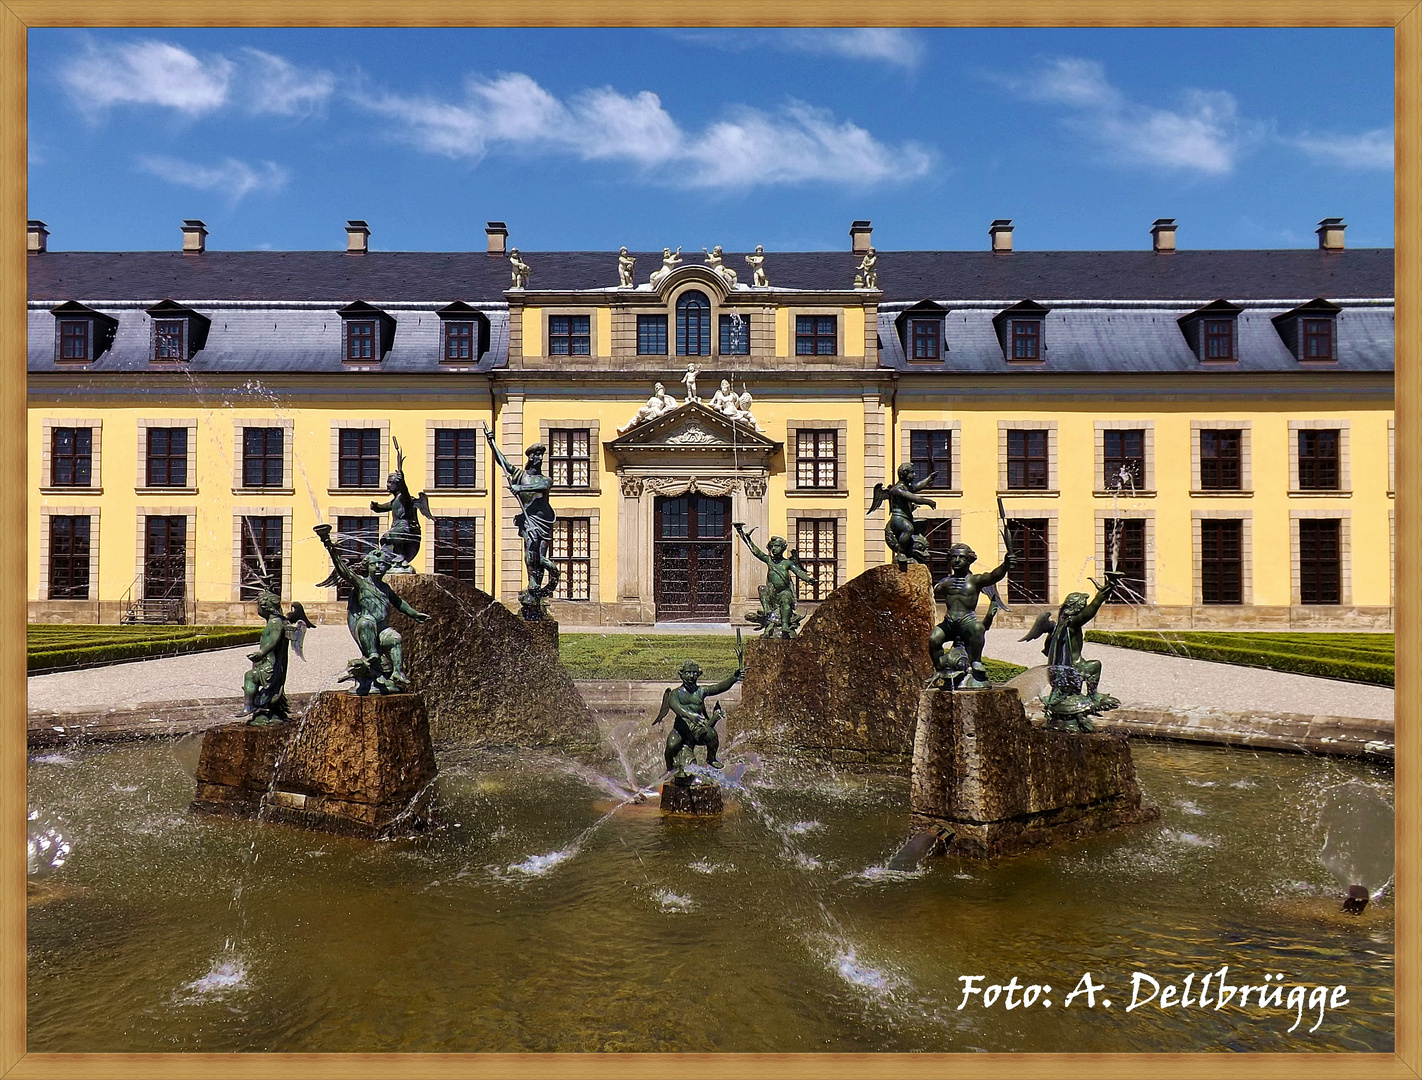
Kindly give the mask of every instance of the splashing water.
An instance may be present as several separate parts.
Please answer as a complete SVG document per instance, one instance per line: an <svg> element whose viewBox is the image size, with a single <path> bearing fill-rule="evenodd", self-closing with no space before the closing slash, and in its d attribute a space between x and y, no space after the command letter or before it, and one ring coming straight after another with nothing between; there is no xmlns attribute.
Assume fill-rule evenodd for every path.
<svg viewBox="0 0 1422 1080"><path fill-rule="evenodd" d="M653 892L652 897L664 912L675 913L683 913L695 910L697 906L692 898L678 894L666 889L660 889Z"/></svg>
<svg viewBox="0 0 1422 1080"><path fill-rule="evenodd" d="M40 822L38 811L31 811L28 815L27 877L38 879L65 865L72 848L71 843L55 828Z"/></svg>
<svg viewBox="0 0 1422 1080"><path fill-rule="evenodd" d="M208 972L200 978L186 984L181 988L187 994L187 1003L195 1003L199 1001L222 998L229 994L247 989L248 968L240 955L225 959L214 960Z"/></svg>
<svg viewBox="0 0 1422 1080"><path fill-rule="evenodd" d="M873 990L891 993L897 985L897 980L883 971L862 965L857 959L854 947L849 947L833 956L831 967L841 979L855 986Z"/></svg>
<svg viewBox="0 0 1422 1080"><path fill-rule="evenodd" d="M542 877L562 863L571 858L577 853L577 844L564 849L540 855L532 855L519 862L508 865L508 870L534 877Z"/></svg>

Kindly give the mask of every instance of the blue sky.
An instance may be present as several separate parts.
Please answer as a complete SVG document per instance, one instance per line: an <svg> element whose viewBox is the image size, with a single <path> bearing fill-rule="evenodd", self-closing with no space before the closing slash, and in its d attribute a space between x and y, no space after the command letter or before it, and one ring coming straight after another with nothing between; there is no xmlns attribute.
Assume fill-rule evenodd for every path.
<svg viewBox="0 0 1422 1080"><path fill-rule="evenodd" d="M1319 218L1344 216L1350 247L1393 244L1393 47L1391 30L725 30L73 30L30 30L30 216L47 221L54 250L176 249L181 218L204 219L211 249L331 249L343 247L347 218L368 220L373 250L483 250L485 220L503 219L523 250L725 246L729 250L845 249L851 219L871 218L882 249L985 249L991 219L1013 218L1019 250L1146 248L1155 218L1176 217L1180 248L1313 247Z"/></svg>

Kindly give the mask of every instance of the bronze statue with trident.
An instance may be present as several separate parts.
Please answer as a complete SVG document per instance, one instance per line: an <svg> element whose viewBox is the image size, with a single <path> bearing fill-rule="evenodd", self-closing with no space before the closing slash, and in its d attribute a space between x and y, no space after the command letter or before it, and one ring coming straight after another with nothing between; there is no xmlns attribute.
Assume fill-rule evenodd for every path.
<svg viewBox="0 0 1422 1080"><path fill-rule="evenodd" d="M541 469L548 447L538 442L526 448L526 466L520 468L510 463L497 446L491 429L485 423L483 430L492 454L504 473L510 490L523 509L513 520L524 545L524 559L528 577L528 588L519 594L522 616L529 621L546 618L548 597L556 591L560 580L560 571L550 558L554 524L556 517L548 497L553 482Z"/></svg>

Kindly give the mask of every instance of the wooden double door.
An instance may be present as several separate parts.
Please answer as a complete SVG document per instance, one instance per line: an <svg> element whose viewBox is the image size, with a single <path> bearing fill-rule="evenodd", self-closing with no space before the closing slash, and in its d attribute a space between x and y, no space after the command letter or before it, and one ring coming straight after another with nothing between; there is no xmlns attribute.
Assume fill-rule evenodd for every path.
<svg viewBox="0 0 1422 1080"><path fill-rule="evenodd" d="M689 495L657 498L654 513L654 568L656 615L657 621L727 621L730 614L731 578L731 498Z"/></svg>

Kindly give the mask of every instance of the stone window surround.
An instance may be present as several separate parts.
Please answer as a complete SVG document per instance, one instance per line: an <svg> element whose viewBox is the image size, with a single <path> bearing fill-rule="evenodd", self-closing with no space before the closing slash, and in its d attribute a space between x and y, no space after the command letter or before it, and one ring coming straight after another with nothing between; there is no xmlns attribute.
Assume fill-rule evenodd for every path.
<svg viewBox="0 0 1422 1080"><path fill-rule="evenodd" d="M555 485L551 490L553 494L582 495L597 495L601 493L600 481L602 472L601 463L600 421L593 419L549 419L539 421L539 442L550 448L545 457L545 471L551 475L551 467L549 463L551 452L550 431L554 429L586 429L589 433L589 486L584 487L560 485Z"/></svg>
<svg viewBox="0 0 1422 1080"><path fill-rule="evenodd" d="M328 495L341 495L359 493L384 493L384 486L389 472L390 434L388 420L343 419L330 421L330 450ZM339 485L340 430L365 430L376 429L380 431L378 483L373 487L344 488Z"/></svg>
<svg viewBox="0 0 1422 1080"><path fill-rule="evenodd" d="M196 494L198 490L196 482L197 446L197 418L161 419L138 419L137 424L137 462L136 493L140 495ZM181 486L147 487L148 430L153 428L163 429L184 428L187 432L187 483Z"/></svg>
<svg viewBox="0 0 1422 1080"><path fill-rule="evenodd" d="M1019 520L1045 519L1047 523L1047 539L1048 555L1046 601L1046 606L1054 606L1059 604L1059 541L1058 510L1054 508L1040 509L1034 508L1022 508L1020 513L1009 516L1008 521ZM1004 540L1002 527L1000 522L997 532L998 565L1004 560L1007 552ZM1002 591L1006 600L1006 587Z"/></svg>
<svg viewBox="0 0 1422 1080"><path fill-rule="evenodd" d="M799 418L788 420L785 446L786 468L786 489L785 494L787 498L832 497L848 497L847 459L848 420L808 420ZM834 431L836 435L836 486L832 488L802 488L798 486L798 432L803 431Z"/></svg>
<svg viewBox="0 0 1422 1080"><path fill-rule="evenodd" d="M242 538L242 520L246 517L280 517L282 521L282 542L281 597L284 604L291 601L292 575L292 564L294 560L292 507L265 507L233 506L233 527L231 599L238 602L241 592ZM245 603L256 603L249 600Z"/></svg>
<svg viewBox="0 0 1422 1080"><path fill-rule="evenodd" d="M900 463L905 464L911 463L911 433L917 431L950 431L950 474L941 486L936 485L923 490L935 496L958 497L962 495L961 485L962 477L961 467L962 445L961 420L914 420L901 422L901 450Z"/></svg>
<svg viewBox="0 0 1422 1080"><path fill-rule="evenodd" d="M39 573L38 600L50 600L50 519L55 516L89 517L90 523L90 595L87 600L75 601L81 603L91 603L98 599L98 584L97 563L100 550L99 537L101 508L97 506L40 506L40 517Z"/></svg>
<svg viewBox="0 0 1422 1080"><path fill-rule="evenodd" d="M1155 473L1154 420L1095 420L1094 425L1094 450L1095 458L1093 488L1095 496L1106 497L1115 497L1119 494L1128 494L1132 497L1154 497L1156 493ZM1132 492L1115 490L1104 487L1104 444L1106 431L1142 430L1143 434L1143 471L1142 486Z"/></svg>
<svg viewBox="0 0 1422 1080"><path fill-rule="evenodd" d="M844 348L844 307L804 307L796 306L784 308L788 315L788 359L804 362L825 361L846 355ZM798 316L834 317L835 321L835 354L798 354L796 343L796 330Z"/></svg>
<svg viewBox="0 0 1422 1080"><path fill-rule="evenodd" d="M585 518L589 520L589 594L587 600L567 600L554 597L549 598L555 612L558 605L579 605L600 603L600 508L595 505L573 506L560 506L556 508L557 519ZM522 546L519 551L520 566L522 566ZM552 559L552 544L550 539L549 556Z"/></svg>
<svg viewBox="0 0 1422 1080"><path fill-rule="evenodd" d="M1351 581L1351 511L1347 509L1296 509L1290 508L1290 548L1291 562L1290 595L1292 605L1301 605L1301 557L1299 520L1304 519L1330 519L1339 521L1339 606L1352 606ZM1328 606L1310 604L1309 607Z"/></svg>
<svg viewBox="0 0 1422 1080"><path fill-rule="evenodd" d="M683 357L688 362L718 358L722 355L719 349L719 317L722 312L722 304L715 289L693 279L680 283L667 294L665 310L647 311L638 310L638 314L665 314L667 318L667 356L673 363ZM702 293L709 302L709 338L710 352L706 354L681 354L677 352L676 331L676 310L679 299L685 294L693 291ZM732 362L750 360L748 356L741 354L727 354Z"/></svg>
<svg viewBox="0 0 1422 1080"><path fill-rule="evenodd" d="M1155 511L1151 509L1127 509L1109 510L1097 508L1095 512L1095 560L1103 576L1108 565L1107 556L1107 522L1115 519L1144 520L1145 604L1153 606L1156 602L1156 570Z"/></svg>
<svg viewBox="0 0 1422 1080"><path fill-rule="evenodd" d="M1058 481L1058 423L1053 420L998 420L998 458L999 470L997 495L1002 496L1035 497L1059 497L1060 491ZM1048 473L1046 489L1008 488L1008 432L1016 430L1045 430L1047 434L1047 459Z"/></svg>
<svg viewBox="0 0 1422 1080"><path fill-rule="evenodd" d="M1252 452L1251 421L1246 419L1191 420L1191 495L1197 497L1249 497L1253 495L1252 482ZM1203 489L1201 475L1201 432L1205 430L1238 430L1240 434L1240 489Z"/></svg>
<svg viewBox="0 0 1422 1080"><path fill-rule="evenodd" d="M435 515L436 519L447 518L473 519L476 523L474 527L476 575L474 586L485 592L486 559L485 510L478 508L443 508ZM425 554L425 573L435 574L435 522L425 522L422 529L422 549Z"/></svg>
<svg viewBox="0 0 1422 1080"><path fill-rule="evenodd" d="M600 348L598 321L598 308L589 306L552 306L539 309L542 322L542 357L559 362L568 361L577 361L584 354L554 355L549 352L549 342L552 317L585 316L589 319L589 352L585 358L590 359L601 355Z"/></svg>
<svg viewBox="0 0 1422 1080"><path fill-rule="evenodd" d="M424 490L431 497L483 495L487 493L485 482L487 471L487 446L482 434L483 423L479 421L451 419L426 419L426 466ZM475 440L475 461L476 483L474 487L436 487L436 431L441 430L480 430L480 437ZM449 511L443 516L462 516Z"/></svg>
<svg viewBox="0 0 1422 1080"><path fill-rule="evenodd" d="M263 418L238 418L233 420L234 430L234 459L233 494L270 495L294 495L294 419ZM245 475L244 460L244 433L246 428L274 428L281 428L283 432L283 482L280 486L247 488L244 484Z"/></svg>
<svg viewBox="0 0 1422 1080"><path fill-rule="evenodd" d="M1202 520L1241 520L1241 606L1253 606L1253 589L1252 510L1213 509L1209 510L1192 510L1192 605L1203 607L1201 525ZM1210 607L1230 607L1235 605L1211 604Z"/></svg>
<svg viewBox="0 0 1422 1080"><path fill-rule="evenodd" d="M798 522L802 520L835 520L836 551L836 588L847 582L847 549L848 511L844 508L818 510L817 509L787 509L785 538L790 549L796 551ZM815 606L824 601L801 599L798 603ZM808 587L797 579L797 589ZM765 544L769 543L770 537L766 537Z"/></svg>
<svg viewBox="0 0 1422 1080"><path fill-rule="evenodd" d="M471 368L477 365L487 353L487 348L481 351L481 343L487 336L491 348L493 334L487 313L472 310L442 314L436 312L440 321L438 356L441 367L446 370L457 370ZM471 358L451 359L447 357L448 328L450 323L471 323L473 327L471 338Z"/></svg>
<svg viewBox="0 0 1422 1080"><path fill-rule="evenodd" d="M1290 497L1347 497L1351 496L1350 424L1349 420L1332 420L1323 419L1319 420L1288 420L1289 492ZM1301 489L1299 475L1299 432L1306 430L1338 430L1338 477L1339 485L1337 489Z"/></svg>
<svg viewBox="0 0 1422 1080"><path fill-rule="evenodd" d="M368 503L360 506L330 504L325 507L325 521L331 525L333 530L333 543L337 542L335 534L338 517L376 517L378 522L378 532L381 536L389 527L389 515L371 510ZM337 586L329 586L325 591L327 602L338 603ZM422 549L429 538L423 535L423 526L422 522ZM323 549L322 554L329 565L329 556ZM325 572L330 571L328 566L323 568L323 581Z"/></svg>
<svg viewBox="0 0 1422 1080"><path fill-rule="evenodd" d="M191 606L195 601L197 532L196 528L197 507L138 506L136 510L136 595L142 594L146 545L146 518L150 516L182 516L186 518L185 535L185 600Z"/></svg>
<svg viewBox="0 0 1422 1080"><path fill-rule="evenodd" d="M40 494L66 495L75 492L88 492L102 495L100 464L101 439L103 420L98 418L47 418L42 421L41 473ZM91 484L85 487L71 485L55 487L52 483L53 432L55 428L87 428L91 429Z"/></svg>

